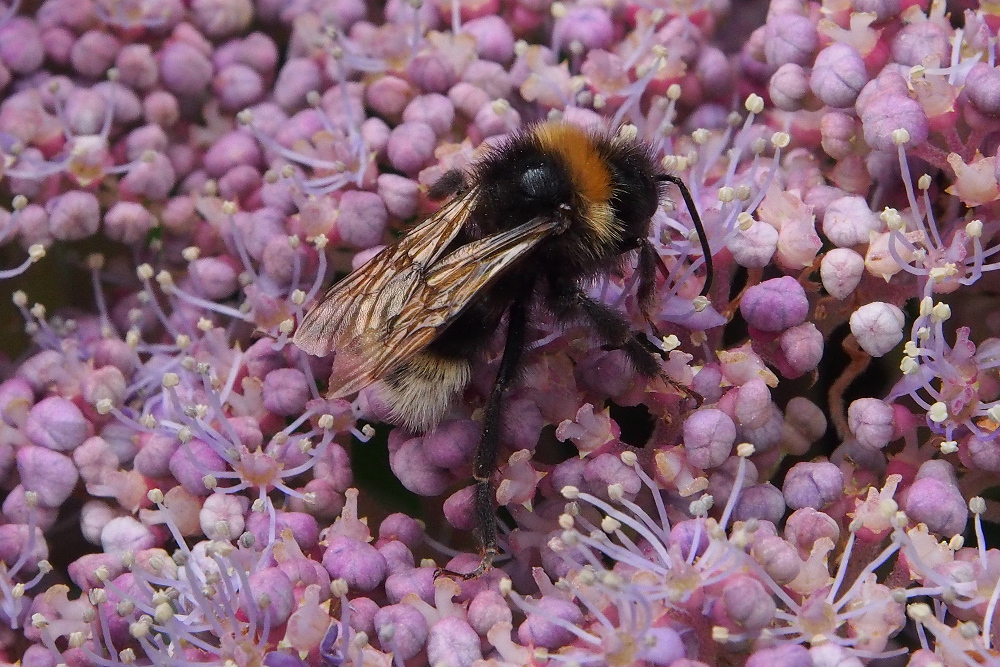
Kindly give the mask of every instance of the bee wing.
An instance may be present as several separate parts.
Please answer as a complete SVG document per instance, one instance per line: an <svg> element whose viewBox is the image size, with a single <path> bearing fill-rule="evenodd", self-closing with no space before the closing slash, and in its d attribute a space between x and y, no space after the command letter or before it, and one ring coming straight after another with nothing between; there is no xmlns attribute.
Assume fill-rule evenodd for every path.
<svg viewBox="0 0 1000 667"><path fill-rule="evenodd" d="M427 273L407 285L412 290L395 315L386 319L383 327L368 330L339 349L335 358L328 395L332 398L345 396L361 389L380 377L393 367L408 359L428 345L463 311L470 301L515 261L560 227L563 223L547 218L536 218L515 228L464 245L431 266Z"/></svg>
<svg viewBox="0 0 1000 667"><path fill-rule="evenodd" d="M301 321L293 337L294 344L308 354L322 357L369 332L378 330L396 314L410 297L429 266L439 258L467 220L474 193L470 192L451 201L425 221L415 227L395 244L385 249L342 280L334 284Z"/></svg>

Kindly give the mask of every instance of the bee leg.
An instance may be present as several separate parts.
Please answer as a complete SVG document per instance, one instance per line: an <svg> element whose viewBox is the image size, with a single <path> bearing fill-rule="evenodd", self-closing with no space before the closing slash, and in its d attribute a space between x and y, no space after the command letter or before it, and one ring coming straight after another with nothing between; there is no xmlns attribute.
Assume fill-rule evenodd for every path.
<svg viewBox="0 0 1000 667"><path fill-rule="evenodd" d="M522 301L516 299L509 309L508 322L505 345L498 372L485 411L482 434L474 456L474 478L476 485L474 501L477 527L476 533L484 554L480 566L470 573L458 573L442 569L436 574L447 574L466 579L476 578L492 568L493 561L499 554L496 525L496 517L493 499L495 495L492 480L495 471L501 443L501 423L503 398L506 391L515 379L524 349L526 325L526 307Z"/></svg>
<svg viewBox="0 0 1000 667"><path fill-rule="evenodd" d="M651 317L649 311L652 306L655 287L655 280L657 268L662 261L652 244L646 239L637 239L639 254L637 265L639 276L637 295L638 304L643 316L651 330L658 338L662 337Z"/></svg>

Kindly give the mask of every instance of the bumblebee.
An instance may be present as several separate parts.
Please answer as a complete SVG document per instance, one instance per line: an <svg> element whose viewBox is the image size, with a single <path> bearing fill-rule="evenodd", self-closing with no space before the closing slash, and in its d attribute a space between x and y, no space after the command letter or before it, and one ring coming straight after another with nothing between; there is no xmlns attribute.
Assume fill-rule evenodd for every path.
<svg viewBox="0 0 1000 667"><path fill-rule="evenodd" d="M562 323L586 323L607 349L621 349L638 374L651 378L660 374L658 350L617 311L587 295L584 288L598 278L621 271L630 254L637 251L638 301L644 315L652 304L656 270L667 271L648 238L651 220L663 197L664 182L678 185L701 238L707 274L703 295L709 290L712 257L691 196L678 177L662 173L648 146L635 139L634 132L593 133L563 122L545 122L517 133L493 148L467 173L449 171L428 193L435 198L450 198L438 211L328 290L300 323L292 341L305 352L319 357L335 352L327 396L337 399L354 393L377 380L383 380L392 420L417 433L435 427L470 381L472 362L482 357L506 318L505 344L500 364L484 413L482 435L473 461L478 535L485 558L473 577L488 569L498 552L492 482L501 441L500 426L504 394L516 379L525 347L526 330L532 315L544 309Z"/></svg>

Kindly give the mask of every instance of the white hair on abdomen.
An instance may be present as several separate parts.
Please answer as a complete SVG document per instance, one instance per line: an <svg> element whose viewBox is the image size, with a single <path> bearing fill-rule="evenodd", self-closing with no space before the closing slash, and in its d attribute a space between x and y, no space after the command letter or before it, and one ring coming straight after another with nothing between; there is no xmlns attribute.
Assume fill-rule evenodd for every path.
<svg viewBox="0 0 1000 667"><path fill-rule="evenodd" d="M467 386L471 378L471 368L467 360L444 357L424 351L391 370L384 378L384 402L389 409L391 421L401 424L413 433L422 433L436 426L446 414L456 395Z"/></svg>

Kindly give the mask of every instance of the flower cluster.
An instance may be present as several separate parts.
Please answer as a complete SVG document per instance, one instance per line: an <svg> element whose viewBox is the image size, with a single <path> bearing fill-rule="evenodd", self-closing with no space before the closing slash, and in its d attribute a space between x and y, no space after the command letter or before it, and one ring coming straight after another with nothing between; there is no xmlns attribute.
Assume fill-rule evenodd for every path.
<svg viewBox="0 0 1000 667"><path fill-rule="evenodd" d="M0 660L30 667L194 666L283 667L525 666L814 667L1000 665L1000 551L987 540L1000 512L992 497L1000 461L1000 329L994 287L1000 229L1000 78L997 4L927 0L772 0L757 13L727 0L390 0L382 5L353 0L49 0L23 7L15 0L0 15L0 272L28 344L5 344L0 387ZM345 399L325 397L333 359L308 356L291 342L295 328L328 285L364 263L439 206L431 188L452 169L467 169L508 135L542 119L636 137L689 188L705 232L672 192L650 221L649 247L660 257L651 308L636 292L649 281L631 263L584 286L590 298L621 314L662 359L660 376L649 379L584 325L532 310L518 380L502 399L500 463L493 479L502 549L493 569L472 580L453 575L479 565L472 463L503 350L500 336L472 367L470 384L441 424L422 434L397 426L378 382ZM703 242L712 251L713 281L705 297ZM370 472L384 453L389 471Z"/></svg>

